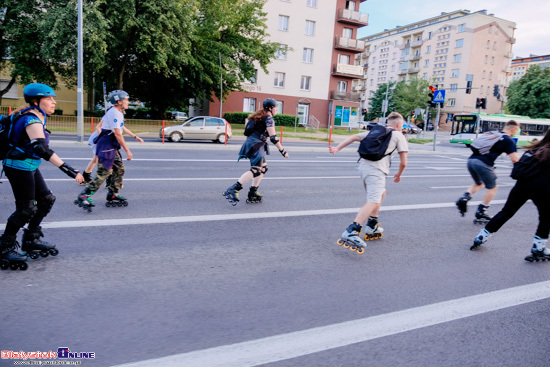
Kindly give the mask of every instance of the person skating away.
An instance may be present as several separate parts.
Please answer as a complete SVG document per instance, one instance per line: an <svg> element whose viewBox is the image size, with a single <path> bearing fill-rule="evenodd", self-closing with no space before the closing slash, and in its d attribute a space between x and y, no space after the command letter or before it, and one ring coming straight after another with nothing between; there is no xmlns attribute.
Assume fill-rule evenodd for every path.
<svg viewBox="0 0 550 367"><path fill-rule="evenodd" d="M250 181L252 182L248 195L247 202L252 203L256 203L261 202L262 198L258 191L259 185L268 169L265 156L269 153L267 139L269 139L277 148L284 158L289 158L289 156L282 146L276 135L275 124L273 117L277 111L277 104L274 99L268 98L263 103L263 109L257 111L248 117L248 121L245 130L245 135L248 135L240 150L238 159L246 158L250 160L251 169L244 173L235 183L222 193L232 205L236 205L239 200L239 196L238 192L242 189L244 185Z"/></svg>
<svg viewBox="0 0 550 367"><path fill-rule="evenodd" d="M115 206L128 205L126 198L119 194L123 184L124 166L122 158L118 149L123 148L127 156L127 160L131 160L133 156L124 139L123 132L128 134L142 144L143 140L124 126L124 111L128 109L129 101L129 94L121 90L116 90L109 93L108 98L113 107L108 110L102 119L102 128L97 140L96 152L98 159L98 168L94 178L79 195L74 202L90 213L95 204L90 197L97 191L106 179L108 191L106 206Z"/></svg>
<svg viewBox="0 0 550 367"><path fill-rule="evenodd" d="M101 132L101 130L103 123L102 119L99 124L97 124L96 128L89 138L88 140L88 144L91 148L93 155L93 157L82 174L84 178L86 184L90 182L92 178L92 174L93 168L98 164L98 158L96 152L97 144L95 142Z"/></svg>
<svg viewBox="0 0 550 367"><path fill-rule="evenodd" d="M548 130L542 140L533 143L524 154L534 155L535 161L528 164L533 168L529 174L518 178L516 183L509 193L507 200L502 210L495 215L479 233L470 249L474 250L487 241L490 236L497 231L530 199L536 205L539 215L539 223L533 241L531 248L531 254L524 259L530 261L536 261L550 259L550 251L547 247L550 230L550 130ZM521 162L516 164L523 164L523 156Z"/></svg>
<svg viewBox="0 0 550 367"><path fill-rule="evenodd" d="M457 200L456 204L462 216L467 212L467 203L472 197L477 192L484 187L487 188L485 192L475 214L475 223L485 223L491 219L487 212L491 202L495 196L498 187L496 182L497 177L494 171L494 164L496 160L501 154L506 153L514 164L520 158L518 158L516 145L512 137L518 133L520 126L516 121L511 120L506 123L499 140L491 147L489 152L485 154L481 154L477 149L472 147L473 153L469 158L467 162L467 168L474 182L461 197Z"/></svg>
<svg viewBox="0 0 550 367"><path fill-rule="evenodd" d="M48 161L80 184L83 180L83 176L76 170L63 161L49 146L49 133L46 129L47 118L55 112L56 102L54 98L56 94L50 86L39 83L32 83L24 87L23 93L25 101L30 105L14 112L15 116L9 137L11 148L3 161L3 169L10 183L15 199L16 208L7 221L4 232L0 238L0 266L5 270L8 266L14 270L18 268L22 270L27 269L27 255L35 260L39 256L57 255L58 251L53 244L40 240L43 235L41 223L53 207L56 198L49 189L39 169L42 159ZM18 245L16 238L18 231L28 224L22 239L22 253L18 252Z"/></svg>
<svg viewBox="0 0 550 367"><path fill-rule="evenodd" d="M350 248L363 254L366 244L360 237L363 224L367 222L365 230L366 235L365 240L372 239L381 238L383 230L378 223L378 214L386 194L386 178L389 173L392 153L397 150L400 160L398 171L394 175L394 183L400 183L401 176L407 165L407 160L408 144L406 138L403 136L402 131L404 121L402 115L396 112L392 112L388 117L386 129L391 131L382 132L385 134L390 133L389 141L381 159L377 160L360 159L359 169L361 177L366 193L366 198L367 202L361 207L354 220L342 234L341 239L338 243L343 244L347 242L355 245ZM347 146L354 142L361 142L365 139L368 139L369 131L351 136L342 141L337 147L329 147L330 153L335 154Z"/></svg>

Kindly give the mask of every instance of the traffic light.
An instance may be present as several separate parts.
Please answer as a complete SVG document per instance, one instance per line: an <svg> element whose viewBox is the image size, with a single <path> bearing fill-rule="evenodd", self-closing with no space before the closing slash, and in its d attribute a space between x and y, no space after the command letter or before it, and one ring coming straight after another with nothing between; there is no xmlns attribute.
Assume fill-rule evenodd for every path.
<svg viewBox="0 0 550 367"><path fill-rule="evenodd" d="M415 114L415 111L413 111L415 110L411 111L410 115L412 118Z"/></svg>
<svg viewBox="0 0 550 367"><path fill-rule="evenodd" d="M428 104L429 102L430 107L436 107L437 105L437 103L434 103L433 100L435 91L437 91L437 88L432 86L429 86L429 93L428 95L429 99Z"/></svg>
<svg viewBox="0 0 550 367"><path fill-rule="evenodd" d="M486 109L486 98L476 98L476 108L479 108Z"/></svg>
<svg viewBox="0 0 550 367"><path fill-rule="evenodd" d="M365 108L364 109L363 107L362 112L364 115L367 111L367 109Z"/></svg>

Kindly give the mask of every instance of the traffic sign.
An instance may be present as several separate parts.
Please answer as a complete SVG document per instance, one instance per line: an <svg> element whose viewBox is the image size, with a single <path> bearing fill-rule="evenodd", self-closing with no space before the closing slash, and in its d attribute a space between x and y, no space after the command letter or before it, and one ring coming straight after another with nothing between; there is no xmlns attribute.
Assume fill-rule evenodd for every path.
<svg viewBox="0 0 550 367"><path fill-rule="evenodd" d="M445 99L445 90L436 90L434 93L433 99L432 102L435 103L443 103Z"/></svg>

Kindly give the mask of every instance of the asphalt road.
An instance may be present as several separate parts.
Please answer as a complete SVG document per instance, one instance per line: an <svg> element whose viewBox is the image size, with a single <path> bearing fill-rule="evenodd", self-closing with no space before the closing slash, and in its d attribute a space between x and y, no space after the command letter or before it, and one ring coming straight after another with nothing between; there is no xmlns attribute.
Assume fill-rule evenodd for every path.
<svg viewBox="0 0 550 367"><path fill-rule="evenodd" d="M323 143L286 141L290 159L284 160L275 150L268 160L269 171L260 188L264 203L230 205L220 193L248 168L248 162L235 160L239 144L233 141L227 146L193 143L132 145L134 160L127 162L123 194L129 198L129 207L111 208L104 207L105 188L94 194L98 206L89 214L71 203L82 189L47 162L40 167L58 201L43 225L46 239L57 244L60 255L30 262L28 271L1 271L0 280L3 317L0 332L0 351L45 352L67 346L72 352L95 353L95 359L71 359L84 365L109 366L135 362L142 366L425 366L550 366L548 322L550 263L525 263L538 217L534 205L530 202L477 252L468 249L481 227L472 223L474 207L481 195L476 195L465 218L460 217L453 203L471 182L464 165L469 151L454 147L435 152L414 146L401 184L388 180L388 194L379 220L386 233L381 240L370 242L365 255L358 255L335 244L364 201L364 192L356 170L356 153L351 147L332 157ZM52 147L72 166L83 168L91 156L87 146L53 140ZM497 162L500 188L489 214L497 213L514 182L508 176L511 164L503 157ZM4 179L0 185L0 231L14 207L10 187ZM0 365L13 365L13 360L2 358Z"/></svg>

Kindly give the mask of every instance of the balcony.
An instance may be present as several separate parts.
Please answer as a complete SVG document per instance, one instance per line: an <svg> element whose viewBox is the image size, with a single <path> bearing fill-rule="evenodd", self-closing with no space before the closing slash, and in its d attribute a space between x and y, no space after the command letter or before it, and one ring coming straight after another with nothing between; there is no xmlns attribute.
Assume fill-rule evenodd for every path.
<svg viewBox="0 0 550 367"><path fill-rule="evenodd" d="M403 75L407 74L408 70L406 69L401 69L398 71L398 75Z"/></svg>
<svg viewBox="0 0 550 367"><path fill-rule="evenodd" d="M337 20L343 23L361 26L368 26L368 14L349 10L350 9L340 9L338 12Z"/></svg>
<svg viewBox="0 0 550 367"><path fill-rule="evenodd" d="M411 43L411 47L413 48L422 46L424 42L423 40L417 40L419 41L414 41Z"/></svg>
<svg viewBox="0 0 550 367"><path fill-rule="evenodd" d="M408 42L406 43L401 44L397 47L401 50L408 48L411 46L410 42Z"/></svg>
<svg viewBox="0 0 550 367"><path fill-rule="evenodd" d="M510 37L512 38L507 39L507 42L513 44L517 43L516 42L516 38Z"/></svg>
<svg viewBox="0 0 550 367"><path fill-rule="evenodd" d="M414 68L410 68L406 71L410 74L418 73L421 70L417 67L412 67Z"/></svg>
<svg viewBox="0 0 550 367"><path fill-rule="evenodd" d="M416 55L411 55L408 60L410 61L414 61L419 60L423 57L422 56L421 54L414 54Z"/></svg>
<svg viewBox="0 0 550 367"><path fill-rule="evenodd" d="M360 102L361 100L361 93L351 92L352 93L336 91L331 91L331 99L336 100L346 101L355 102Z"/></svg>
<svg viewBox="0 0 550 367"><path fill-rule="evenodd" d="M339 64L335 64L337 65L333 65L333 70L332 75L335 76L354 78L356 79L362 77L364 73L364 68L361 66L357 65Z"/></svg>
<svg viewBox="0 0 550 367"><path fill-rule="evenodd" d="M365 50L365 41L358 40L356 39L346 38L341 36L337 36L335 40L335 48L349 51L362 52Z"/></svg>
<svg viewBox="0 0 550 367"><path fill-rule="evenodd" d="M505 57L511 59L515 58L514 57L514 54L511 52L509 52L505 54Z"/></svg>

